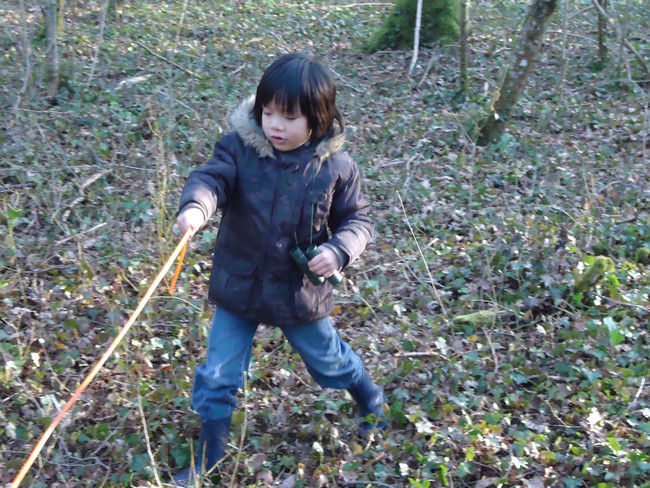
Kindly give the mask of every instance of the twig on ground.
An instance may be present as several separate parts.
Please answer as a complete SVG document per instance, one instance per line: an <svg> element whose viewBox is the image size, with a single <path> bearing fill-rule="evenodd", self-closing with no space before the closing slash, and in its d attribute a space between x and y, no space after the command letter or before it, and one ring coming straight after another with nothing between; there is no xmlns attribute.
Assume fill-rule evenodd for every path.
<svg viewBox="0 0 650 488"><path fill-rule="evenodd" d="M379 319L379 316L370 303L364 298L359 294L358 294L354 296L362 301L370 311L376 319Z"/></svg>
<svg viewBox="0 0 650 488"><path fill-rule="evenodd" d="M369 2L367 3L355 3L343 5L328 5L320 8L331 10L340 10L344 9L357 7L376 6L388 6L394 4L390 2Z"/></svg>
<svg viewBox="0 0 650 488"><path fill-rule="evenodd" d="M329 70L337 76L343 83L344 84L355 91L360 92L364 91L364 90L355 86L350 83L341 75L333 69L330 66Z"/></svg>
<svg viewBox="0 0 650 488"><path fill-rule="evenodd" d="M638 220L638 216L637 215L633 215L633 216L628 217L621 220L618 220L614 222L614 225L620 225L634 222Z"/></svg>
<svg viewBox="0 0 650 488"><path fill-rule="evenodd" d="M69 236L60 240L55 243L55 245L60 245L64 243L92 232L106 225L106 221L91 228L74 235Z"/></svg>
<svg viewBox="0 0 650 488"><path fill-rule="evenodd" d="M247 63L245 63L243 64L234 70L230 72L229 71L229 76L233 76L237 74L244 69L249 66Z"/></svg>
<svg viewBox="0 0 650 488"><path fill-rule="evenodd" d="M201 78L201 75L194 72L155 52L145 45L138 41L134 43L148 52L155 57L170 64L175 67L181 70L187 74L196 78Z"/></svg>
<svg viewBox="0 0 650 488"><path fill-rule="evenodd" d="M392 488L394 487L394 485L390 485L382 482L366 481L355 481L353 482L347 482L342 485L345 487L349 487L362 485L365 486L371 485L369 486L376 486Z"/></svg>
<svg viewBox="0 0 650 488"><path fill-rule="evenodd" d="M548 407L551 412L551 413L562 425L563 426L569 428L567 427L571 427L563 421L557 414L555 410L547 399L544 399L544 401Z"/></svg>
<svg viewBox="0 0 650 488"><path fill-rule="evenodd" d="M292 376L300 383L304 386L311 390L320 391L320 388L314 387L315 386L309 384L302 379L296 372L289 370L287 370L291 376Z"/></svg>
<svg viewBox="0 0 650 488"><path fill-rule="evenodd" d="M143 247L137 249L120 251L107 256L90 259L86 261L87 264L99 262L109 262L117 256L130 256L144 251ZM79 267L79 262L74 262L76 263L53 266L48 268L29 270L22 269L21 272L25 274L30 275L45 273L49 273L56 270L64 270ZM8 267L0 267L0 270L7 269L11 269Z"/></svg>
<svg viewBox="0 0 650 488"><path fill-rule="evenodd" d="M173 49L175 52L180 41L180 37L182 29L183 29L184 21L186 15L188 3L188 0L185 0L183 6L179 23L178 28L174 42Z"/></svg>
<svg viewBox="0 0 650 488"><path fill-rule="evenodd" d="M151 447L147 423L142 405L142 399L139 388L137 388L137 405L141 420L142 424L146 447L150 460L152 464L154 477L158 487L162 487L158 472L159 469Z"/></svg>
<svg viewBox="0 0 650 488"><path fill-rule="evenodd" d="M418 88L423 84L427 77L432 65L436 55L434 52L430 58L428 62L423 75L421 78L419 83L417 84L417 88Z"/></svg>
<svg viewBox="0 0 650 488"><path fill-rule="evenodd" d="M3 188L0 188L0 193L12 193L16 191L18 189L28 188L32 188L36 187L36 183L31 183L15 184L3 184Z"/></svg>
<svg viewBox="0 0 650 488"><path fill-rule="evenodd" d="M484 329L486 328L482 328L483 332L484 333L488 343L495 364L494 365L494 369L493 371L495 374L498 373L499 366L499 362L497 354L494 346L491 340L491 335Z"/></svg>
<svg viewBox="0 0 650 488"><path fill-rule="evenodd" d="M410 231L420 255L425 265L431 286L437 299L444 316L448 319L449 317L443 302L439 294L434 280L427 261L423 253L413 229L411 225L403 202L400 194L398 190L397 195L399 200L406 220L407 225Z"/></svg>
<svg viewBox="0 0 650 488"><path fill-rule="evenodd" d="M240 431L240 435L237 455L235 457L235 464L232 470L232 476L230 481L229 488L234 488L236 484L238 469L243 450L243 446L245 439L246 435L246 431L248 419L248 415L247 411L249 391L248 382L244 375L244 399L242 409L244 413L244 416Z"/></svg>
<svg viewBox="0 0 650 488"><path fill-rule="evenodd" d="M399 358L425 357L441 356L440 353L432 351L423 351L419 352L413 352L397 353L393 355L394 357Z"/></svg>
<svg viewBox="0 0 650 488"><path fill-rule="evenodd" d="M636 405L641 394L645 386L646 379L643 377L640 384L638 389L632 401L628 407L628 411L632 411L632 410Z"/></svg>
<svg viewBox="0 0 650 488"><path fill-rule="evenodd" d="M594 296L598 297L599 299L604 300L612 304L619 306L624 306L637 309L650 314L650 308L635 304L621 301L610 298L600 294L594 293Z"/></svg>

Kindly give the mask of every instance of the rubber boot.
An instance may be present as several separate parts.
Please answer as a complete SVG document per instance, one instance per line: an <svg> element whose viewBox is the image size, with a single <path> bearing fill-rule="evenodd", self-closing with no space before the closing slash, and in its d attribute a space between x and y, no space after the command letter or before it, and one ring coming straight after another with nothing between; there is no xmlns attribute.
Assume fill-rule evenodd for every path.
<svg viewBox="0 0 650 488"><path fill-rule="evenodd" d="M228 440L231 421L230 417L218 420L206 420L202 421L199 439L199 446L195 454L194 467L186 468L174 477L175 486L184 487L195 486L200 479L205 473L218 474L218 468L212 469L224 456Z"/></svg>
<svg viewBox="0 0 650 488"><path fill-rule="evenodd" d="M387 428L384 411L385 396L382 388L374 383L368 373L364 370L363 377L348 389L348 390L358 406L360 414L363 419L359 426L358 432L360 437L367 437L373 428L384 430ZM368 418L371 414L373 418Z"/></svg>

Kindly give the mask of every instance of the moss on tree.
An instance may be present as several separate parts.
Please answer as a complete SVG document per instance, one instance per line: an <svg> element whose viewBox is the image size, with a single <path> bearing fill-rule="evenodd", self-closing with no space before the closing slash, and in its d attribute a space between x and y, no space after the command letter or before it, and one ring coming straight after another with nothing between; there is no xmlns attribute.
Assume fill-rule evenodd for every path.
<svg viewBox="0 0 650 488"><path fill-rule="evenodd" d="M635 256L635 261L640 264L649 265L650 265L650 249L648 248L640 248L636 251Z"/></svg>
<svg viewBox="0 0 650 488"><path fill-rule="evenodd" d="M615 266L613 261L610 257L599 256L594 259L592 264L586 268L582 274L577 277L574 288L576 293L583 293L589 290L602 280L606 273L610 273L615 271Z"/></svg>
<svg viewBox="0 0 650 488"><path fill-rule="evenodd" d="M407 49L413 46L417 6L417 0L397 0L392 10L380 28L374 32L369 41L367 47L367 52L374 52L387 49ZM420 44L424 46L430 46L437 42L449 43L457 41L460 34L460 0L427 0L423 1L420 35Z"/></svg>

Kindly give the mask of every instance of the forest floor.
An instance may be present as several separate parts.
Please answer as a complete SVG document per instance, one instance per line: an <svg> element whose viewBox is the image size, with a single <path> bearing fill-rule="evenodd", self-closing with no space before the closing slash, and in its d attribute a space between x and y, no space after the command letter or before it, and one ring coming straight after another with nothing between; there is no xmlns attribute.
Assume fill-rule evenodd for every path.
<svg viewBox="0 0 650 488"><path fill-rule="evenodd" d="M174 227L179 194L189 170L209 158L213 143L228 130L228 113L254 89L263 69L281 52L307 49L321 56L334 71L339 89L339 105L349 125L348 150L358 162L377 225L376 237L361 259L345 270L346 282L336 293L335 320L343 338L353 346L387 394L390 429L365 441L357 439L354 403L346 392L320 389L278 331L262 325L257 334L247 385L241 393L221 486L559 487L650 487L650 273L649 87L640 59L650 60L650 21L641 2L628 2L631 12L613 12L608 62L598 63L595 10L568 2L553 19L539 60L507 133L490 147L474 145L477 125L493 100L526 10L522 3L473 2L468 93L458 94L458 50L454 45L422 48L414 72L409 74L412 51L364 52L363 45L391 7L387 2L203 1L172 0L165 2L126 2L114 13L103 11L104 2L68 2L60 49L61 86L55 105L45 100L45 40L41 9L29 2L1 2L0 106L3 112L0 133L0 300L0 481L10 483L48 423L110 343L180 238ZM158 290L135 325L39 456L24 485L38 487L162 485L187 462L200 423L189 402L194 368L203 358L213 307L205 299L218 217L191 240L176 292ZM616 40L624 26L638 57Z"/></svg>

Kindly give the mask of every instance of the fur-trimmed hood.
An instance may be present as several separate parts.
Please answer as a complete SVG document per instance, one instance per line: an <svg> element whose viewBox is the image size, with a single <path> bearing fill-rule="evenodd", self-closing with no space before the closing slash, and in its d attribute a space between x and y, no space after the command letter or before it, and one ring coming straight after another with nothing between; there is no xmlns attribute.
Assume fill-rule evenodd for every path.
<svg viewBox="0 0 650 488"><path fill-rule="evenodd" d="M230 120L233 130L237 132L245 144L253 148L262 157L274 157L274 150L272 144L266 137L262 129L257 123L253 115L253 109L255 101L255 95L251 95L236 108L231 115ZM317 146L314 154L322 160L341 149L345 142L345 136L339 124L335 121L334 127L332 133L327 135Z"/></svg>

